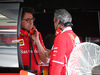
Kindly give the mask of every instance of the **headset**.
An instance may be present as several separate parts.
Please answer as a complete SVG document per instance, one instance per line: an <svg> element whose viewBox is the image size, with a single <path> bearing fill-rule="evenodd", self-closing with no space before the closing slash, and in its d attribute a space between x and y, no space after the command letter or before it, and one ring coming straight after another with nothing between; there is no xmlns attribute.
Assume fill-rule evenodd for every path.
<svg viewBox="0 0 100 75"><path fill-rule="evenodd" d="M28 30L22 28L20 31L22 33L20 35L24 36L28 36L28 33L32 35L33 34L35 34L35 29L34 31L35 27L33 27L30 31L26 31Z"/></svg>
<svg viewBox="0 0 100 75"><path fill-rule="evenodd" d="M65 27L69 26L73 26L72 22L68 22L64 23L60 21L59 24L61 24L65 26Z"/></svg>
<svg viewBox="0 0 100 75"><path fill-rule="evenodd" d="M66 26L64 27L71 26L72 27L73 26L72 22L68 22L64 23L60 21L58 25L60 24ZM57 28L55 34L56 36L62 32L62 29L61 28Z"/></svg>

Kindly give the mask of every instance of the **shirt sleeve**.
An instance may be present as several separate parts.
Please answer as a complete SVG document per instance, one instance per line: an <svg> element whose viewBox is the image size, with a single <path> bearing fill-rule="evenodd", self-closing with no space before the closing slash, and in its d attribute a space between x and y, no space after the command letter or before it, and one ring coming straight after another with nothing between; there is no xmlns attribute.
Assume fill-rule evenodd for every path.
<svg viewBox="0 0 100 75"><path fill-rule="evenodd" d="M59 37L55 39L53 48L51 52L50 66L50 75L59 75L63 66L64 66L64 57L66 53L66 49L67 51L66 46L66 40L65 39L61 39L61 37Z"/></svg>
<svg viewBox="0 0 100 75"><path fill-rule="evenodd" d="M44 49L45 47L42 36L40 32L39 33L39 39L43 47Z"/></svg>

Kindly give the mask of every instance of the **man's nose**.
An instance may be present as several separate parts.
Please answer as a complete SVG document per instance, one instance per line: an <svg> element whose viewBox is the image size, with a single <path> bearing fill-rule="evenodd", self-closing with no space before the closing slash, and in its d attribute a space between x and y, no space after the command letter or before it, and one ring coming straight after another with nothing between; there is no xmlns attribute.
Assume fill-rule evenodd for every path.
<svg viewBox="0 0 100 75"><path fill-rule="evenodd" d="M33 22L34 21L30 20L30 24L33 24Z"/></svg>

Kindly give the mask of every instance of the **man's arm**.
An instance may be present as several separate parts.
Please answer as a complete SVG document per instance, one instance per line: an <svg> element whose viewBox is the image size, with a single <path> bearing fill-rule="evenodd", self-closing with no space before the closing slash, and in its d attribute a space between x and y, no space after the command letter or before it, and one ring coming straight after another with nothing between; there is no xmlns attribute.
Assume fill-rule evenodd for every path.
<svg viewBox="0 0 100 75"><path fill-rule="evenodd" d="M50 50L44 48L42 44L44 43L42 41L41 42L39 36L41 36L41 34L39 34L39 32L37 30L35 30L35 34L34 35L32 35L32 39L34 40L36 45L37 45L38 50L40 59L45 63L48 61L48 58L50 57ZM42 40L42 39L41 40Z"/></svg>

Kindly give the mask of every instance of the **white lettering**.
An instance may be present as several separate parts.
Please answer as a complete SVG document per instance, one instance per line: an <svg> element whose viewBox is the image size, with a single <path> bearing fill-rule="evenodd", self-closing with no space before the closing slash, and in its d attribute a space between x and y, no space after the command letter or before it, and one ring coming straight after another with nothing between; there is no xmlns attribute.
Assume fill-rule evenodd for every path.
<svg viewBox="0 0 100 75"><path fill-rule="evenodd" d="M31 51L29 50L21 50L21 54L26 54L31 52L32 53L33 53L32 49ZM36 53L38 53L38 50L35 49L34 52Z"/></svg>

